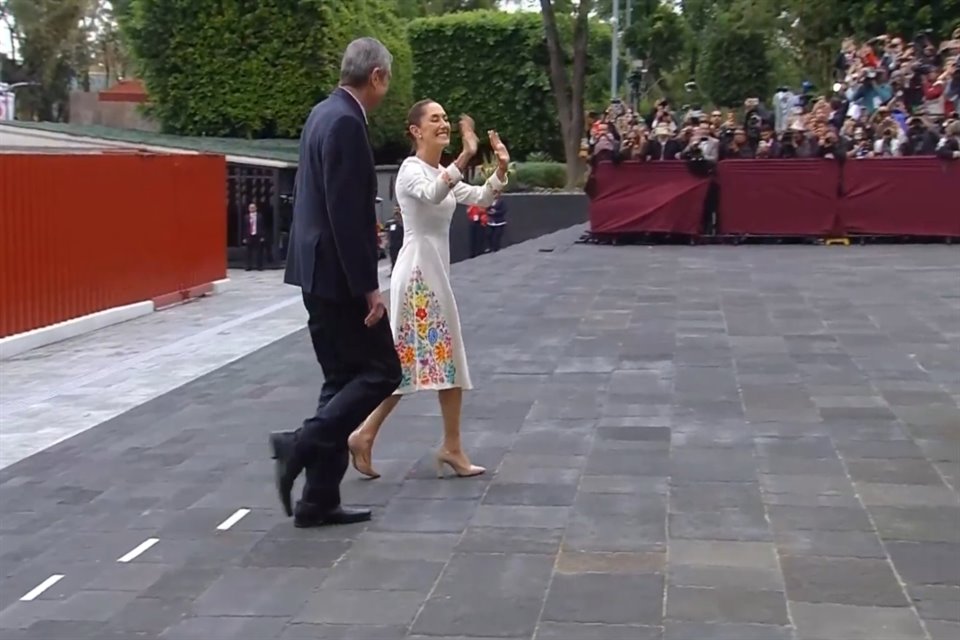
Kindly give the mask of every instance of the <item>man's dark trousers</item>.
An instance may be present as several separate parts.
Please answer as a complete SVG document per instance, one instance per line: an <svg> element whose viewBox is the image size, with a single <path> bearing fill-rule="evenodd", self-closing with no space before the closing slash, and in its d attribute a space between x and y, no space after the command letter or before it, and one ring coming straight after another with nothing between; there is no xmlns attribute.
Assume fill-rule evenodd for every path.
<svg viewBox="0 0 960 640"><path fill-rule="evenodd" d="M252 270L255 268L258 270L263 270L265 257L266 245L263 236L249 236L247 239L246 254L247 252L246 263L246 270Z"/></svg>
<svg viewBox="0 0 960 640"><path fill-rule="evenodd" d="M301 501L322 511L340 506L339 486L349 464L348 437L379 404L399 386L401 379L401 366L395 350L389 319L384 315L376 326L368 327L363 323L369 311L365 299L329 300L304 292L303 298L308 314L308 327L316 357L323 371L324 379L315 416L306 420L297 434L297 454L305 463L306 478Z"/></svg>

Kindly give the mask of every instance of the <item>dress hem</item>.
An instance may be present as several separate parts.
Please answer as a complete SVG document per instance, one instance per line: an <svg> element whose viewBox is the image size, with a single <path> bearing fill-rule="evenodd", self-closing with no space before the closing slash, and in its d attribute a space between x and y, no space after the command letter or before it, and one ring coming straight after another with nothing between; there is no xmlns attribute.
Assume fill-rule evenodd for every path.
<svg viewBox="0 0 960 640"><path fill-rule="evenodd" d="M410 387L401 388L394 391L392 395L409 395L421 391L439 391L451 389L460 388L465 391L468 391L473 389L472 385L452 384L435 384L433 385Z"/></svg>

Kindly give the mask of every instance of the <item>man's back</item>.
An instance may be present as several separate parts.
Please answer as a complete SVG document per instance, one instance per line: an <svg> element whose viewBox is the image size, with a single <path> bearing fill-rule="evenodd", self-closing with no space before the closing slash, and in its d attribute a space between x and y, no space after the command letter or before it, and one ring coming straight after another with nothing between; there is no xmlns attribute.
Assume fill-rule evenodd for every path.
<svg viewBox="0 0 960 640"><path fill-rule="evenodd" d="M350 94L340 88L314 107L301 134L298 171L296 176L293 218L285 277L285 283L299 286L307 293L331 300L354 298L377 289L377 242L375 200L377 183L374 163L367 136L363 109Z"/></svg>

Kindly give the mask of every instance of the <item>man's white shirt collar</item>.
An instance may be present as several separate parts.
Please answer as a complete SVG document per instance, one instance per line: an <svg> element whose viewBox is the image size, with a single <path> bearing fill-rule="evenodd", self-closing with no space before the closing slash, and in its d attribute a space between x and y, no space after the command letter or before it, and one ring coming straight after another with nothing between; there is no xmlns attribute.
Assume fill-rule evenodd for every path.
<svg viewBox="0 0 960 640"><path fill-rule="evenodd" d="M359 100L350 90L345 87L342 87L343 91L345 91L357 104L360 108L364 118L365 122L369 123L366 110L362 104Z"/></svg>

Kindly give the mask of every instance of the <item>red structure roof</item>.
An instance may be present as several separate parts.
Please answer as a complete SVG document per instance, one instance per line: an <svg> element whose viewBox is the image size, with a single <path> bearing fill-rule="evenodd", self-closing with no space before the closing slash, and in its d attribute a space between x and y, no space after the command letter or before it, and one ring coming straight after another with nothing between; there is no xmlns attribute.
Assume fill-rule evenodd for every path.
<svg viewBox="0 0 960 640"><path fill-rule="evenodd" d="M131 80L122 80L112 87L103 91L99 92L98 97L99 101L110 102L143 103L147 101L148 95L142 82L136 78Z"/></svg>

